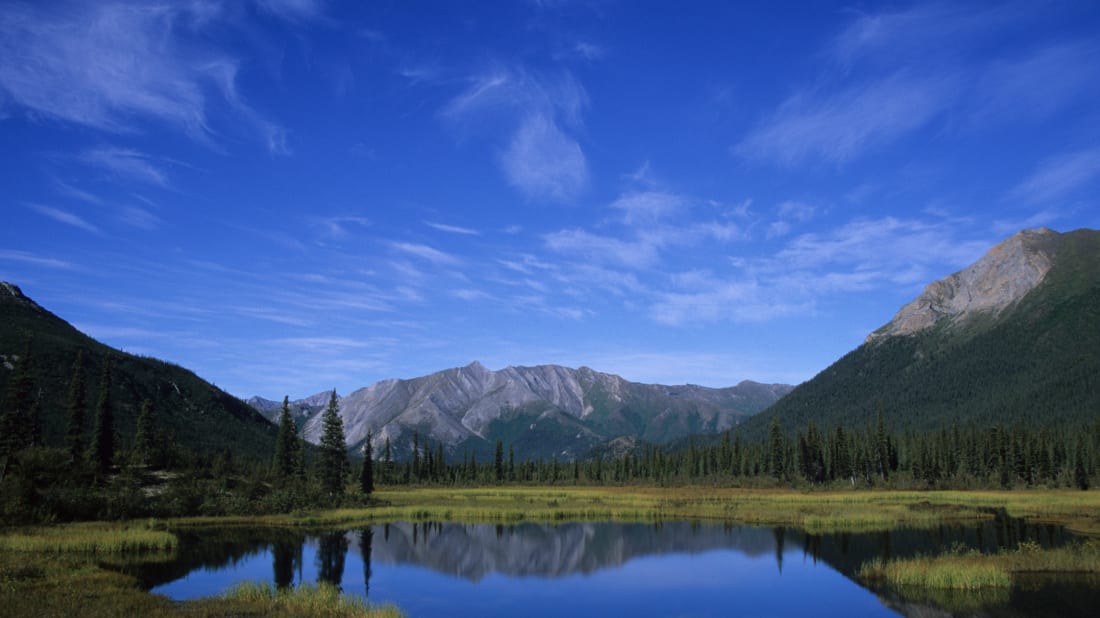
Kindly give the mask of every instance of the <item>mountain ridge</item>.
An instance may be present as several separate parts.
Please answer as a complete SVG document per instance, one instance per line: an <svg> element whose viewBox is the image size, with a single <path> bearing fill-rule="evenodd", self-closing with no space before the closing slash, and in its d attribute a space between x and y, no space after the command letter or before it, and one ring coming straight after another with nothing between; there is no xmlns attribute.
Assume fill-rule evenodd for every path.
<svg viewBox="0 0 1100 618"><path fill-rule="evenodd" d="M453 452L464 446L483 453L498 438L514 444L523 456L557 456L569 459L579 457L596 445L627 435L659 444L700 430L715 432L728 429L777 400L793 387L780 384L762 384L746 380L728 388L711 388L688 384L672 386L630 382L619 376L583 367L574 369L557 365L509 366L494 372L475 360L464 367L455 367L412 379L385 379L337 398L349 446L357 449L371 431L376 452L388 440L406 451L414 430L420 438L442 443ZM290 403L308 441L317 441L321 433L321 394ZM256 396L248 401L274 420L282 405Z"/></svg>

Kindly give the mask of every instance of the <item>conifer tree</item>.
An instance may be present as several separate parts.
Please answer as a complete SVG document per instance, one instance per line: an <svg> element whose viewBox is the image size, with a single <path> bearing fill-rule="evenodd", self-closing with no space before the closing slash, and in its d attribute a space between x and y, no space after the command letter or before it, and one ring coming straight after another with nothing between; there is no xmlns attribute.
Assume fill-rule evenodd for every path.
<svg viewBox="0 0 1100 618"><path fill-rule="evenodd" d="M134 439L133 454L134 463L144 465L148 463L153 449L153 416L152 401L146 398L143 402L137 421Z"/></svg>
<svg viewBox="0 0 1100 618"><path fill-rule="evenodd" d="M337 391L333 390L327 407L322 417L322 435L320 443L320 451L319 473L322 489L330 495L342 495L344 491L344 480L348 467L345 438L342 420L338 412L336 396Z"/></svg>
<svg viewBox="0 0 1100 618"><path fill-rule="evenodd" d="M111 381L111 367L110 357L105 357L102 367L95 417L94 431L90 459L96 465L98 472L105 472L111 465L114 455L114 428L112 402L110 397Z"/></svg>
<svg viewBox="0 0 1100 618"><path fill-rule="evenodd" d="M778 417L773 416L769 430L769 457L768 461L769 469L773 476L778 480L783 478L784 474L785 444L783 433L779 425Z"/></svg>
<svg viewBox="0 0 1100 618"><path fill-rule="evenodd" d="M16 362L15 371L8 386L3 408L0 412L0 456L16 452L31 445L33 441L33 421L30 416L32 407L31 394L33 386L30 374L31 354L31 340L27 339L23 354Z"/></svg>
<svg viewBox="0 0 1100 618"><path fill-rule="evenodd" d="M273 471L278 478L286 479L294 476L298 463L297 451L299 447L296 423L290 414L288 396L285 395L279 421L279 425L273 462Z"/></svg>
<svg viewBox="0 0 1100 618"><path fill-rule="evenodd" d="M1078 439L1076 447L1074 474L1074 481L1079 490L1088 490L1090 486L1088 471L1085 465L1085 460L1084 439Z"/></svg>
<svg viewBox="0 0 1100 618"><path fill-rule="evenodd" d="M66 433L66 445L69 451L71 460L74 464L82 457L84 450L83 439L86 410L86 390L83 366L83 350L79 350L77 355L70 384L67 404L68 414L68 421Z"/></svg>
<svg viewBox="0 0 1100 618"><path fill-rule="evenodd" d="M374 492L373 468L373 455L371 443L372 438L372 434L368 432L364 447L363 460L360 482L360 488L362 493L368 495Z"/></svg>
<svg viewBox="0 0 1100 618"><path fill-rule="evenodd" d="M391 446L389 437L387 435L384 442L383 467L382 482L384 483L389 482L393 464Z"/></svg>
<svg viewBox="0 0 1100 618"><path fill-rule="evenodd" d="M507 474L508 480L513 481L515 480L515 458L514 445L509 443L508 456L508 461Z"/></svg>
<svg viewBox="0 0 1100 618"><path fill-rule="evenodd" d="M496 442L495 451L495 459L494 464L495 478L498 483L502 481L504 477L504 468L503 441L498 439Z"/></svg>

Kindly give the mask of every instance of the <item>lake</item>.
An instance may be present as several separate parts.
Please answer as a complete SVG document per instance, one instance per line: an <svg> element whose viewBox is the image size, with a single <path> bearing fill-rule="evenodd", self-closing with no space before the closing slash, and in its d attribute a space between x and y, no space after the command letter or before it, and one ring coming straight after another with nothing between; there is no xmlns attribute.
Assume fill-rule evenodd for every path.
<svg viewBox="0 0 1100 618"><path fill-rule="evenodd" d="M853 578L866 560L937 553L963 547L990 552L1026 541L1054 547L1072 540L1060 527L1029 524L1003 516L979 525L895 530L881 533L812 535L795 529L753 527L692 522L520 524L510 526L427 522L400 522L357 529L305 534L290 530L197 529L180 531L180 549L175 561L135 567L134 574L152 592L180 600L219 594L238 581L270 581L279 586L325 581L338 585L345 594L363 596L374 603L394 603L414 618L432 616L522 616L526 618L606 616L879 616L918 615L1093 616L1100 599L1093 581L1070 578L1026 580L1014 588L978 598L967 594L927 595L905 598L889 590L869 590Z"/></svg>

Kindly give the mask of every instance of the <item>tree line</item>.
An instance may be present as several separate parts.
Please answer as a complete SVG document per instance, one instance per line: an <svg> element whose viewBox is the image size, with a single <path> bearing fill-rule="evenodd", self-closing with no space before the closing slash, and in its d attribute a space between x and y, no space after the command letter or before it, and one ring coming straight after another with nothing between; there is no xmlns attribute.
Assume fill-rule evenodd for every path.
<svg viewBox="0 0 1100 618"><path fill-rule="evenodd" d="M724 432L715 443L705 445L692 438L685 447L671 450L654 444L616 455L603 453L582 460L560 461L555 458L516 461L513 449L496 440L494 460L479 463L469 449L447 462L442 444L422 443L414 432L412 455L402 462L393 462L387 440L381 459L372 463L373 483L477 485L492 484L642 484L675 485L699 483L771 486L893 487L916 489L1003 489L1037 487L1075 487L1088 490L1096 473L1100 448L1100 424L1065 427L953 425L932 433L888 432L881 413L875 425L852 429L839 425L821 432L811 420L804 429L788 435L774 419L764 440L745 440L736 429Z"/></svg>
<svg viewBox="0 0 1100 618"><path fill-rule="evenodd" d="M322 435L318 445L306 443L290 414L288 398L284 398L276 439L268 461L236 456L229 449L213 454L196 453L176 443L158 419L152 402L144 400L127 444L121 444L115 423L111 357L102 360L95 406L89 409L82 352L76 355L65 405L66 425L62 444L43 444L41 392L35 388L29 344L15 364L0 413L0 516L6 522L163 516L254 514L343 505L365 505L377 485L612 484L678 485L707 483L740 486L955 488L1091 487L1100 461L1100 424L953 424L932 432L889 431L880 412L876 423L856 428L838 424L824 431L811 422L790 433L774 418L765 437L746 440L736 428L719 435L693 438L680 448L648 445L617 453L602 451L580 460L527 459L498 439L492 457L481 461L472 449L453 452L414 431L399 459L387 436L375 451L370 434L360 453L349 453L334 390L321 419Z"/></svg>

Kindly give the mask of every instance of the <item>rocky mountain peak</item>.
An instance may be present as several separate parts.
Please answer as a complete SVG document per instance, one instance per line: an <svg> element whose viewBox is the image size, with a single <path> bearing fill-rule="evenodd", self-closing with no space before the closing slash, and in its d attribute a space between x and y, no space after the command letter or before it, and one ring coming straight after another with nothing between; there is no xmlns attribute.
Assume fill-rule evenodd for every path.
<svg viewBox="0 0 1100 618"><path fill-rule="evenodd" d="M0 300L11 302L29 307L41 311L43 310L35 301L24 295L20 288L15 284L3 281L0 281Z"/></svg>
<svg viewBox="0 0 1100 618"><path fill-rule="evenodd" d="M1053 257L1052 242L1061 234L1044 227L1021 231L990 249L985 255L972 265L943 279L929 284L917 298L901 308L890 322L867 337L866 342L870 343L892 336L911 335L932 327L945 320L957 323L977 314L996 315L1012 306L1043 281L1052 266Z"/></svg>

